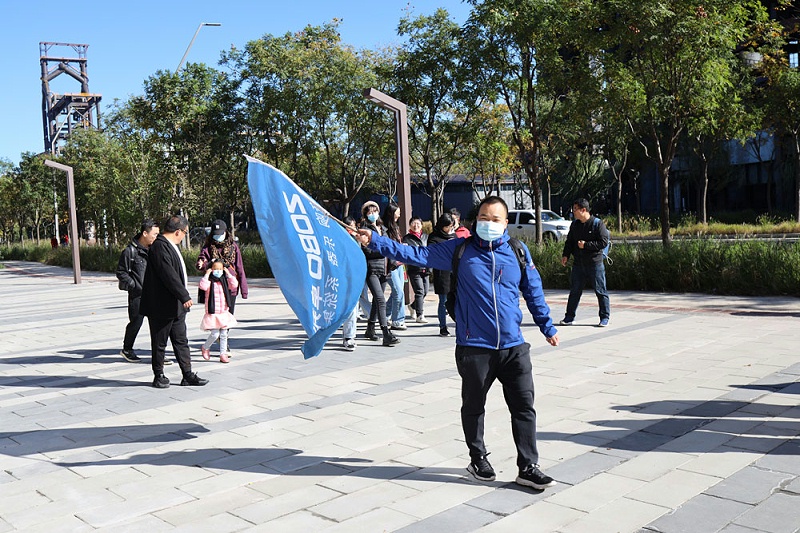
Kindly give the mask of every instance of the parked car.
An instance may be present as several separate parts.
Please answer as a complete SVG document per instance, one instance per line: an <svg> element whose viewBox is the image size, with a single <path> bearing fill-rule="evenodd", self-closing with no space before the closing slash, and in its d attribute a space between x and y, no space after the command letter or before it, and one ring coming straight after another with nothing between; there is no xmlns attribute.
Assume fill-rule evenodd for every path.
<svg viewBox="0 0 800 533"><path fill-rule="evenodd" d="M535 239L536 231L536 219L534 210L510 210L508 216L508 232L510 236L522 239ZM543 238L545 242L552 241L560 242L566 239L569 230L570 222L554 212L549 210L541 210Z"/></svg>

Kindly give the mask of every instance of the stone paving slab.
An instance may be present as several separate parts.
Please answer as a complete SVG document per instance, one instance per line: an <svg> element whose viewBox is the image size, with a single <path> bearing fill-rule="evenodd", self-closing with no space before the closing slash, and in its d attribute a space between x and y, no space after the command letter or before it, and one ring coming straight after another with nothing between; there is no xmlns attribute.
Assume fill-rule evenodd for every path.
<svg viewBox="0 0 800 533"><path fill-rule="evenodd" d="M193 357L195 370L211 381L205 388L180 388L177 364L165 368L174 385L165 391L152 388L146 323L135 345L145 362L128 364L118 354L126 319L126 299L111 275L84 271L82 284L73 285L71 270L10 260L0 270L0 411L0 531L306 531L503 532L507 531L586 532L800 532L800 363L797 359L799 299L612 292L612 320L609 328L597 329L597 304L592 294L585 294L574 326L560 328L561 347L548 347L528 316L522 327L532 347L542 467L560 483L544 492L516 487L515 451L500 386L492 388L487 404L486 438L499 479L490 483L475 483L464 471L468 459L459 420L460 385L453 359L453 339L438 337L438 325L410 323L399 346L387 348L363 339L354 353L342 351L337 334L319 357L305 361L298 349L305 336L273 280L252 280L250 298L236 306L240 326L231 332L232 362L226 365ZM191 312L186 322L195 352L206 336L199 328L201 312ZM566 292L546 292L556 322L566 306Z"/></svg>

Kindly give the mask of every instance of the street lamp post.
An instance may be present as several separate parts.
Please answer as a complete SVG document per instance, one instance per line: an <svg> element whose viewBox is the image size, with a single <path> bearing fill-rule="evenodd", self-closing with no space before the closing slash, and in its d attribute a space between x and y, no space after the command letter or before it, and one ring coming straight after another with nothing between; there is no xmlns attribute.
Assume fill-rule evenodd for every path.
<svg viewBox="0 0 800 533"><path fill-rule="evenodd" d="M363 91L364 97L383 108L392 111L394 115L396 149L397 181L398 202L401 212L400 225L401 235L408 234L408 222L412 213L410 187L410 164L408 138L407 111L407 105L373 88L368 88Z"/></svg>
<svg viewBox="0 0 800 533"><path fill-rule="evenodd" d="M64 165L51 160L45 160L44 164L49 167L66 172L67 174L67 185L70 225L70 231L69 231L72 250L74 281L75 284L81 284L81 272L79 252L79 240L77 230L75 191L73 175L73 170L71 166Z"/></svg>
<svg viewBox="0 0 800 533"><path fill-rule="evenodd" d="M193 45L202 27L207 26L212 26L217 27L221 26L221 23L217 23L201 22L198 26L178 66L175 71L175 75L179 72L187 57L189 52ZM190 243L189 242L188 234L185 234L182 244L184 248L188 248ZM183 193L183 188L181 185L180 191L181 197ZM183 208L181 208L180 213L183 217L184 213Z"/></svg>
<svg viewBox="0 0 800 533"><path fill-rule="evenodd" d="M380 107L393 112L395 129L398 202L401 214L400 221L400 234L405 236L408 232L409 220L412 214L410 186L410 163L408 137L407 105L373 88L363 89L363 96ZM405 298L407 303L412 301L412 294L410 284L405 284Z"/></svg>
<svg viewBox="0 0 800 533"><path fill-rule="evenodd" d="M215 27L221 26L221 23L215 23L201 22L197 29L186 50L178 66L175 71L177 73L181 68L185 61L192 46L200 31L203 26L217 26Z"/></svg>

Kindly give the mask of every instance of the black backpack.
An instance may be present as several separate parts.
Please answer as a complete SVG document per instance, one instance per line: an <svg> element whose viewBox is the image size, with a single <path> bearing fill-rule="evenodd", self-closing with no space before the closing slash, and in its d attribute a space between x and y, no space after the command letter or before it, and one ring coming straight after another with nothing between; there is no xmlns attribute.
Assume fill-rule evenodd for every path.
<svg viewBox="0 0 800 533"><path fill-rule="evenodd" d="M471 241L472 237L468 237L465 241L458 245L453 255L450 278L450 290L448 293L446 301L446 310L451 319L455 320L455 312L457 281L458 267L466 245ZM524 276L524 271L527 266L527 262L525 250L525 245L517 239L513 237L509 239L508 243L515 251L519 264L521 276Z"/></svg>

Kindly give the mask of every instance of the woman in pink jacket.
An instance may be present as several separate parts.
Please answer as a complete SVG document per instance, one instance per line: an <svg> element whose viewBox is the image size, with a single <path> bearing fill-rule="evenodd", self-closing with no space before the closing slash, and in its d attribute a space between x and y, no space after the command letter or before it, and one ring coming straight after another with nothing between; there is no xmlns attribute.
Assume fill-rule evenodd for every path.
<svg viewBox="0 0 800 533"><path fill-rule="evenodd" d="M199 283L199 288L206 293L205 304L205 314L201 323L202 330L209 331L209 335L201 350L202 357L206 360L210 360L210 348L216 340L220 339L220 362L225 363L229 362L230 353L228 353L228 329L238 324L231 311L232 296L239 286L234 273L231 269L225 270L222 260L213 260L210 267Z"/></svg>

